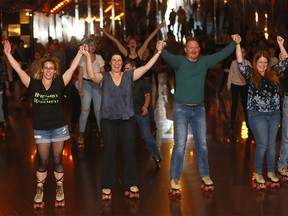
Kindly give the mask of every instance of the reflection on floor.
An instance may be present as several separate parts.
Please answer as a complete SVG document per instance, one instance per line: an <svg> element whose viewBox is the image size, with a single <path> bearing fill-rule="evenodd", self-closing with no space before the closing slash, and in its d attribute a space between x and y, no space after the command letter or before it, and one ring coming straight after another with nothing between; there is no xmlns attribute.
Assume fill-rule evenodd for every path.
<svg viewBox="0 0 288 216"><path fill-rule="evenodd" d="M225 90L221 93L216 91L222 75L218 68L211 70L207 77L206 94L205 101L206 105L208 133L207 135L211 176L215 184L215 191L211 193L205 193L200 190L200 180L197 167L192 131L190 128L185 157L183 173L181 177L182 193L182 199L169 199L169 166L171 153L173 145L173 131L172 110L173 96L170 90L174 88L172 78L163 72L159 73L159 96L155 116L158 130L156 139L163 158L160 171L157 169L141 138L137 138L137 165L140 182L140 200L130 200L125 198L122 183L122 158L118 154L118 175L116 187L113 191L113 198L111 202L102 202L100 190L100 171L103 149L99 144L95 135L88 125L85 136L86 149L80 150L76 147L77 133L66 143L63 159L65 170L64 188L66 204L65 208L54 208L55 188L55 181L52 173L54 164L50 163L49 174L45 184L44 192L45 208L36 211L32 208L36 182L35 177L35 145L33 139L31 120L31 111L28 100L23 101L20 108L14 109L12 100L10 104L8 131L8 136L0 145L0 215L166 215L288 215L287 205L288 201L288 183L282 183L278 190L256 191L251 187L251 180L253 173L254 143L247 143L241 131L243 117L241 108L239 109L237 122L234 131L229 131L228 124L231 102L230 94ZM279 151L279 138L277 144L277 154Z"/></svg>

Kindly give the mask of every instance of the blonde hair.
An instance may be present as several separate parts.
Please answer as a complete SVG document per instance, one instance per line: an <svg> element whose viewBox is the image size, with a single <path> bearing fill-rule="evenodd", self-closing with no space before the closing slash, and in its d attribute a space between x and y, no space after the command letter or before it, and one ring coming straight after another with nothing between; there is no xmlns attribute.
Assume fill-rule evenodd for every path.
<svg viewBox="0 0 288 216"><path fill-rule="evenodd" d="M47 62L49 62L53 64L55 69L55 72L53 76L53 80L60 76L61 75L59 71L59 59L55 57L45 57L40 60L41 65L40 69L39 67L33 77L34 79L41 80L43 78L43 74L44 64Z"/></svg>

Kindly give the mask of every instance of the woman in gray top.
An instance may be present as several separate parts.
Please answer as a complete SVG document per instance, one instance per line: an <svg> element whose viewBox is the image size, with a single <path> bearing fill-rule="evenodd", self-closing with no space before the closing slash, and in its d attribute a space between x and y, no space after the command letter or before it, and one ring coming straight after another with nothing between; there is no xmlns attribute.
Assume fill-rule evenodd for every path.
<svg viewBox="0 0 288 216"><path fill-rule="evenodd" d="M125 193L129 198L138 198L139 194L135 160L135 125L132 90L134 81L138 79L146 72L150 69L159 57L166 43L162 41L158 41L156 46L157 52L146 65L127 72L122 72L123 60L121 54L117 53L113 54L110 60L111 70L106 72L97 73L93 73L92 65L87 65L89 78L94 82L102 85L102 99L100 112L101 120L100 124L105 146L102 168L101 182L102 194L102 200L112 199L111 190L114 186L116 177L116 149L118 140L122 141L122 145L124 156L124 177L123 182L126 190Z"/></svg>

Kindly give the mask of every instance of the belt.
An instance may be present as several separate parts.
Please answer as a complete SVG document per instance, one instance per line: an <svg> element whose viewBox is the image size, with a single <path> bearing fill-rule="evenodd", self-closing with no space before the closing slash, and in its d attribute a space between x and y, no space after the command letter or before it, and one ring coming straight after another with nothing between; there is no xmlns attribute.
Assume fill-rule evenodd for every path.
<svg viewBox="0 0 288 216"><path fill-rule="evenodd" d="M90 79L83 78L83 80L90 82L92 82L92 80Z"/></svg>

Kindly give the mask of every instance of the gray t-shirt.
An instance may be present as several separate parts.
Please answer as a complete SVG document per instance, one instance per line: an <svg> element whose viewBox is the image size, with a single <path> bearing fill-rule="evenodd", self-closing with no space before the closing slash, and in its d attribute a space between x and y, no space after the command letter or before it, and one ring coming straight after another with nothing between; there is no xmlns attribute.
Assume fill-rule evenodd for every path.
<svg viewBox="0 0 288 216"><path fill-rule="evenodd" d="M100 114L101 118L111 119L121 119L125 120L129 119L134 116L133 101L133 96L132 92L133 88L133 78L134 70L132 70L127 72L123 73L121 81L118 87L116 84L115 84L110 73L111 72L100 72L103 76L102 85L102 96L101 109Z"/></svg>

